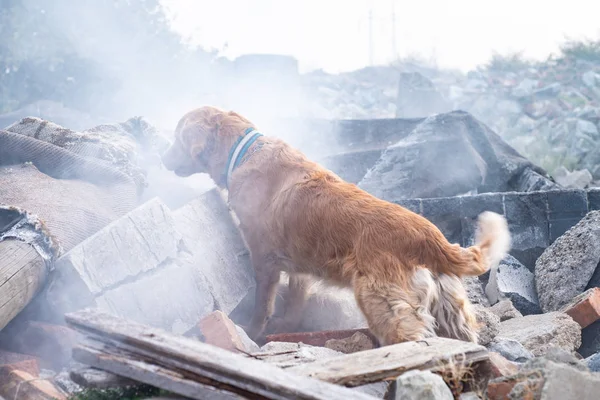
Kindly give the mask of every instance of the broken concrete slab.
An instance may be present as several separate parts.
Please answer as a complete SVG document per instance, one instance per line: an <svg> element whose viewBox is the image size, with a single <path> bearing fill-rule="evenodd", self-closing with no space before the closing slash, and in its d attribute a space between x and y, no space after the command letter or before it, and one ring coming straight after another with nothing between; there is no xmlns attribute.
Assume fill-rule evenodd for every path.
<svg viewBox="0 0 600 400"><path fill-rule="evenodd" d="M492 305L507 299L511 301L515 308L524 315L541 314L535 286L535 279L533 274L514 257L509 255L501 261L499 265L491 270L488 282L485 289L486 294Z"/></svg>
<svg viewBox="0 0 600 400"><path fill-rule="evenodd" d="M453 400L454 397L450 389L440 376L429 371L423 371L413 370L405 373L399 376L392 385L393 395L390 399L399 400Z"/></svg>
<svg viewBox="0 0 600 400"><path fill-rule="evenodd" d="M561 308L560 312L564 312L578 322L583 329L600 319L600 288L592 288L587 290L583 293L575 297L572 301Z"/></svg>
<svg viewBox="0 0 600 400"><path fill-rule="evenodd" d="M491 352L495 352L501 355L510 361L521 363L525 362L530 359L534 358L534 355L528 350L520 343L517 340L496 336L492 342L487 345L488 350Z"/></svg>
<svg viewBox="0 0 600 400"><path fill-rule="evenodd" d="M535 272L536 286L541 308L545 312L558 310L584 291L600 261L600 211L591 211L576 225L570 229L547 248L535 263Z"/></svg>
<svg viewBox="0 0 600 400"><path fill-rule="evenodd" d="M490 311L499 317L501 322L509 319L521 317L523 316L520 311L516 309L511 301L512 300L502 300L490 307Z"/></svg>
<svg viewBox="0 0 600 400"><path fill-rule="evenodd" d="M500 323L498 336L504 338L513 339L520 343L536 356L543 356L550 347L558 347L568 351L573 352L577 350L581 343L581 328L573 319L564 313L556 312L552 312L547 314L533 315L511 319Z"/></svg>
<svg viewBox="0 0 600 400"><path fill-rule="evenodd" d="M228 207L217 189L212 189L173 213L176 230L182 234L186 249L192 254L195 263L204 276L215 303L215 308L227 314L231 313L250 291L254 291L255 282L254 273L249 254L241 234L233 220Z"/></svg>

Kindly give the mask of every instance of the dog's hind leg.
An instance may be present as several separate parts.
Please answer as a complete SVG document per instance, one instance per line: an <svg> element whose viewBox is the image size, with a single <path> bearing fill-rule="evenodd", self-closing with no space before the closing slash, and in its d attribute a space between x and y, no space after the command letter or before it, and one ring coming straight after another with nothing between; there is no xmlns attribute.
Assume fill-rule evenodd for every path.
<svg viewBox="0 0 600 400"><path fill-rule="evenodd" d="M428 269L417 268L408 285L401 285L397 283L377 280L363 276L356 277L354 281L354 290L357 302L367 320L370 329L382 346L408 341L421 340L435 335L435 320L430 313L430 308L438 290Z"/></svg>
<svg viewBox="0 0 600 400"><path fill-rule="evenodd" d="M438 325L436 332L439 336L477 343L478 337L477 333L478 329L478 324L471 304L468 298L466 290L460 278L453 275L440 274L435 281L438 288L439 296L432 306L431 311L437 321Z"/></svg>

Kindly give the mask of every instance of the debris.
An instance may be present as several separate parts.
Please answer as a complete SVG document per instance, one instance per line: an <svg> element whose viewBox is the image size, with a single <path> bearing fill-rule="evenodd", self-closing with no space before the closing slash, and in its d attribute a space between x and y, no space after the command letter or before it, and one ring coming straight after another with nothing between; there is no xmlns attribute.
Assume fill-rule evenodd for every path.
<svg viewBox="0 0 600 400"><path fill-rule="evenodd" d="M132 380L99 369L88 367L83 367L70 371L69 375L73 382L85 388L98 389L102 389L133 386L137 383Z"/></svg>
<svg viewBox="0 0 600 400"><path fill-rule="evenodd" d="M556 311L568 303L575 297L584 292L600 261L600 211L591 211L576 225L570 229L547 248L535 263L535 280L541 308L545 312Z"/></svg>
<svg viewBox="0 0 600 400"><path fill-rule="evenodd" d="M497 336L487 347L490 352L495 352L501 355L510 361L521 363L525 362L530 359L534 358L534 355L528 350L520 343L513 339L504 338Z"/></svg>
<svg viewBox="0 0 600 400"><path fill-rule="evenodd" d="M525 317L511 319L500 323L498 336L504 338L513 339L520 343L536 356L543 356L550 347L559 347L567 351L575 352L581 343L581 328L573 319L564 313L556 312L550 312L545 314L524 316Z"/></svg>
<svg viewBox="0 0 600 400"><path fill-rule="evenodd" d="M499 330L500 318L488 309L480 305L475 305L474 308L477 320L481 325L480 329L478 333L478 343L484 346L491 342L498 333Z"/></svg>
<svg viewBox="0 0 600 400"><path fill-rule="evenodd" d="M565 313L568 315L580 324L581 328L585 328L600 319L600 288L591 288L576 297L569 303L564 306L560 311Z"/></svg>
<svg viewBox="0 0 600 400"><path fill-rule="evenodd" d="M16 369L3 370L0 366L0 395L8 399L21 399L44 400L67 400L67 396L63 393L48 380L39 378L27 372Z"/></svg>
<svg viewBox="0 0 600 400"><path fill-rule="evenodd" d="M593 182L593 177L591 173L587 169L570 172L569 173L568 169L564 175L555 176L555 181L563 187L568 188L583 189L589 186Z"/></svg>
<svg viewBox="0 0 600 400"><path fill-rule="evenodd" d="M397 400L453 400L454 396L444 381L440 376L429 371L424 371L412 370L400 375L395 381L393 385L394 394L391 398Z"/></svg>
<svg viewBox="0 0 600 400"><path fill-rule="evenodd" d="M521 317L523 316L520 311L515 308L511 300L507 299L508 300L502 300L490 307L490 311L498 316L501 322L509 319Z"/></svg>
<svg viewBox="0 0 600 400"><path fill-rule="evenodd" d="M161 330L118 318L96 310L87 309L66 315L67 324L83 334L88 335L85 342L78 345L73 352L75 360L148 384L157 386L171 392L195 399L217 398L228 399L243 397L271 398L328 399L372 399L374 397L345 388L285 371L275 366L190 339L177 336ZM119 343L122 348L116 347L110 343Z"/></svg>
<svg viewBox="0 0 600 400"><path fill-rule="evenodd" d="M541 311L535 287L535 281L534 276L529 270L513 257L509 255L500 262L500 264L491 270L488 283L485 289L486 294L492 306L502 300L509 299L517 310L524 315L539 314Z"/></svg>
<svg viewBox="0 0 600 400"><path fill-rule="evenodd" d="M5 350L0 350L0 368L7 370L17 369L28 373L32 375L38 375L40 372L39 362L37 357L30 355L26 354L22 354L4 351Z"/></svg>
<svg viewBox="0 0 600 400"><path fill-rule="evenodd" d="M373 340L368 336L361 332L355 332L351 337L339 339L330 339L326 341L324 347L341 352L346 354L353 353L361 351L373 349L374 345Z"/></svg>
<svg viewBox="0 0 600 400"><path fill-rule="evenodd" d="M435 114L451 111L452 107L450 103L437 91L433 83L420 73L416 72L400 72L397 101L396 99L396 118L415 118L426 117Z"/></svg>
<svg viewBox="0 0 600 400"><path fill-rule="evenodd" d="M490 364L492 377L496 378L504 376L509 376L515 374L519 370L518 366L514 363L508 360L500 354L495 352L490 352L489 355L490 360L489 363Z"/></svg>
<svg viewBox="0 0 600 400"><path fill-rule="evenodd" d="M600 372L600 353L596 353L585 359L585 363L589 370L593 372Z"/></svg>
<svg viewBox="0 0 600 400"><path fill-rule="evenodd" d="M257 352L252 353L251 357L277 366L281 368L287 368L316 361L339 356L344 353L327 348L308 345L303 343L277 342L270 342L265 345Z"/></svg>
<svg viewBox="0 0 600 400"><path fill-rule="evenodd" d="M204 342L221 348L229 351L246 353L251 350L246 348L240 336L239 335L235 325L222 311L217 310L203 318L199 323L199 326L204 338Z"/></svg>

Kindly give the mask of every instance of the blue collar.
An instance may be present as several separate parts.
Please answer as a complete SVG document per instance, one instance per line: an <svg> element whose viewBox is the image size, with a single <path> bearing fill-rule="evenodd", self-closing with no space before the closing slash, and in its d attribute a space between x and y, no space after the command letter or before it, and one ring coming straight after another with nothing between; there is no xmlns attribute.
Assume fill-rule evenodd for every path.
<svg viewBox="0 0 600 400"><path fill-rule="evenodd" d="M239 137L235 143L230 150L226 166L225 177L226 186L228 189L232 173L239 165L244 156L250 147L259 137L263 135L251 127L246 129L243 136ZM248 134L254 131L251 135Z"/></svg>

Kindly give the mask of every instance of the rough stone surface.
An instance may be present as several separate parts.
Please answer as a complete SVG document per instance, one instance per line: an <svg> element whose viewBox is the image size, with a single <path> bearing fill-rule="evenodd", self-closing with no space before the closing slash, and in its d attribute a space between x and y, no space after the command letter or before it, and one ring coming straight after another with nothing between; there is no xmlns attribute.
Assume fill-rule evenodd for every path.
<svg viewBox="0 0 600 400"><path fill-rule="evenodd" d="M578 351L582 356L587 357L595 353L600 352L600 321L597 321L582 330L582 344Z"/></svg>
<svg viewBox="0 0 600 400"><path fill-rule="evenodd" d="M488 308L490 305L489 301L484 292L484 288L482 283L478 277L464 277L462 280L466 290L469 300L474 304L479 304Z"/></svg>
<svg viewBox="0 0 600 400"><path fill-rule="evenodd" d="M429 371L424 371L412 370L401 375L395 380L394 395L391 399L398 400L453 400L454 398L451 391L441 377Z"/></svg>
<svg viewBox="0 0 600 400"><path fill-rule="evenodd" d="M509 255L495 268L491 269L489 280L486 286L485 291L491 304L495 304L502 300L509 299L517 310L524 315L537 314L541 313L537 296L534 276L529 270L513 257Z"/></svg>
<svg viewBox="0 0 600 400"><path fill-rule="evenodd" d="M537 261L535 265L535 275L537 291L541 307L544 312L555 311L559 309L584 291L600 261L600 211L591 211L577 224L547 248Z"/></svg>
<svg viewBox="0 0 600 400"><path fill-rule="evenodd" d="M474 305L477 321L482 325L478 333L478 343L484 346L491 342L498 333L499 332L500 318L488 309L480 305Z"/></svg>
<svg viewBox="0 0 600 400"><path fill-rule="evenodd" d="M491 352L495 352L501 355L510 361L522 363L534 357L533 353L525 348L522 344L515 340L496 336L492 342L488 344L487 348Z"/></svg>
<svg viewBox="0 0 600 400"><path fill-rule="evenodd" d="M546 174L520 155L497 135L470 114L460 111L454 111L449 113L435 115L426 119L407 136L385 150L380 159L365 175L359 183L360 187L380 198L390 200L452 196L463 194L473 190L484 191L498 191L519 190L523 188L512 187L522 173L529 168L540 174ZM546 178L547 184L536 189L546 189L557 186Z"/></svg>
<svg viewBox="0 0 600 400"><path fill-rule="evenodd" d="M360 332L356 332L350 337L342 339L330 339L326 342L324 347L341 352L346 354L372 349L375 347L370 337Z"/></svg>
<svg viewBox="0 0 600 400"><path fill-rule="evenodd" d="M365 385L352 388L352 390L358 391L372 396L376 398L385 399L388 392L390 386L390 382L383 381L377 382Z"/></svg>
<svg viewBox="0 0 600 400"><path fill-rule="evenodd" d="M573 319L564 313L556 312L552 312L547 314L533 315L511 319L500 323L498 336L504 338L513 339L519 342L536 356L544 355L551 347L558 347L574 353L581 344L581 328Z"/></svg>
<svg viewBox="0 0 600 400"><path fill-rule="evenodd" d="M506 320L523 316L520 311L516 309L511 301L512 300L502 300L490 307L490 311L498 316L501 322Z"/></svg>

